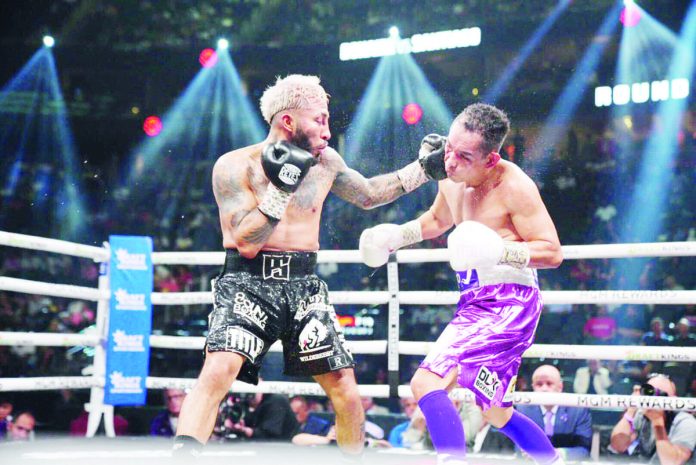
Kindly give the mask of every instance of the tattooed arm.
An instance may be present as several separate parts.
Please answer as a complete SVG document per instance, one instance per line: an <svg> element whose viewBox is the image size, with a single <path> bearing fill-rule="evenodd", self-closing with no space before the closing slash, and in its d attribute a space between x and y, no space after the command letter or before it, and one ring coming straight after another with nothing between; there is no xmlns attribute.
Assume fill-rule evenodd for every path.
<svg viewBox="0 0 696 465"><path fill-rule="evenodd" d="M344 200L364 209L371 209L391 202L398 198L405 193L402 183L396 172L377 176L368 179L358 172L348 167L340 156L335 152L329 154L325 152L336 171L336 175L331 191Z"/></svg>
<svg viewBox="0 0 696 465"><path fill-rule="evenodd" d="M213 190L219 210L223 238L226 247L235 246L241 255L247 258L253 258L264 246L275 229L278 222L269 218L258 210L258 203L249 183L251 167L241 168L239 157L233 162L229 154L221 157L214 166L212 176Z"/></svg>

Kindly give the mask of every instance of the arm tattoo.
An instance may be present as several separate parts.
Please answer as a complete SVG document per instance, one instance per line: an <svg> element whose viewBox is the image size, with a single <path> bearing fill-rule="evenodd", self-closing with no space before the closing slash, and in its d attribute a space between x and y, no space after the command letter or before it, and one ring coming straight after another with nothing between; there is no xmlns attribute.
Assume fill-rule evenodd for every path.
<svg viewBox="0 0 696 465"><path fill-rule="evenodd" d="M278 222L272 220L264 215L263 216L268 220L256 228L252 229L245 235L243 239L248 242L254 244L265 244L273 232Z"/></svg>
<svg viewBox="0 0 696 465"><path fill-rule="evenodd" d="M221 174L217 174L214 179L213 186L215 196L218 201L220 209L224 212L233 210L238 203L237 202L238 197L242 191L241 187L234 177L235 176L228 176L226 177Z"/></svg>
<svg viewBox="0 0 696 465"><path fill-rule="evenodd" d="M356 171L348 169L338 173L332 187L332 191L341 198L362 208L372 208L389 203L393 201L405 193L401 182L395 173L390 173L367 179Z"/></svg>

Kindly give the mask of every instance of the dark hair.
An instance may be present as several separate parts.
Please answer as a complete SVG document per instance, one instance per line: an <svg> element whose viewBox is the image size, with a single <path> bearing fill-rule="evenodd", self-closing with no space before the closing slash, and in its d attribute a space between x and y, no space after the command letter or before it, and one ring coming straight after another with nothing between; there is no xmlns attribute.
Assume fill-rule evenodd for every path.
<svg viewBox="0 0 696 465"><path fill-rule="evenodd" d="M484 141L484 149L486 154L492 151L498 151L510 129L510 123L506 114L501 110L494 106L481 103L477 103L468 106L455 118L455 122L459 122L468 131L480 134Z"/></svg>

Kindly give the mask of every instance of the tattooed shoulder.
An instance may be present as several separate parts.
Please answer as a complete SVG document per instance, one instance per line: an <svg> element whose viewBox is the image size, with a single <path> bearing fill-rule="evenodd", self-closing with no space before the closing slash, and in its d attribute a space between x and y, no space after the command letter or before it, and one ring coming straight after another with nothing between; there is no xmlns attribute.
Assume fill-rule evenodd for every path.
<svg viewBox="0 0 696 465"><path fill-rule="evenodd" d="M240 178L239 174L240 170L238 165L245 162L245 157L239 156L232 161L232 153L228 153L220 157L214 166L212 176L213 191L218 204L222 210L227 210L234 206L235 202L243 192L245 188L244 180Z"/></svg>

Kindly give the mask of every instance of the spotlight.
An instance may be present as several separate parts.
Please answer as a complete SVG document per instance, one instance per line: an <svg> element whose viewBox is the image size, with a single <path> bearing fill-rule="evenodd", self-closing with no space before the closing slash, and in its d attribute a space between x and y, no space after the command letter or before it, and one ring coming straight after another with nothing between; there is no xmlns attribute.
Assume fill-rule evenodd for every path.
<svg viewBox="0 0 696 465"><path fill-rule="evenodd" d="M623 2L624 6L631 6L635 4L635 1L633 0L624 0Z"/></svg>
<svg viewBox="0 0 696 465"><path fill-rule="evenodd" d="M620 20L622 24L626 27L633 27L637 25L640 21L642 17L639 7L632 2L624 4L626 5L621 12L620 16Z"/></svg>
<svg viewBox="0 0 696 465"><path fill-rule="evenodd" d="M51 48L53 47L55 43L55 39L51 36L49 35L47 35L43 37L43 43L45 47Z"/></svg>
<svg viewBox="0 0 696 465"><path fill-rule="evenodd" d="M394 26L391 26L389 30L389 36L393 39L397 39L400 37L400 33L398 27Z"/></svg>
<svg viewBox="0 0 696 465"><path fill-rule="evenodd" d="M199 56L199 63L205 68L209 68L214 67L218 60L217 52L211 48L207 48L202 50Z"/></svg>
<svg viewBox="0 0 696 465"><path fill-rule="evenodd" d="M228 49L229 47L229 42L227 39L223 38L222 38L218 40L217 45L218 49L223 50Z"/></svg>
<svg viewBox="0 0 696 465"><path fill-rule="evenodd" d="M157 116L148 116L144 121L143 126L143 130L147 136L152 137L159 135L162 130L163 126L161 119Z"/></svg>
<svg viewBox="0 0 696 465"><path fill-rule="evenodd" d="M416 103L410 103L405 105L402 111L402 117L405 122L409 125L414 125L418 123L421 119L423 115L423 111L421 107Z"/></svg>

